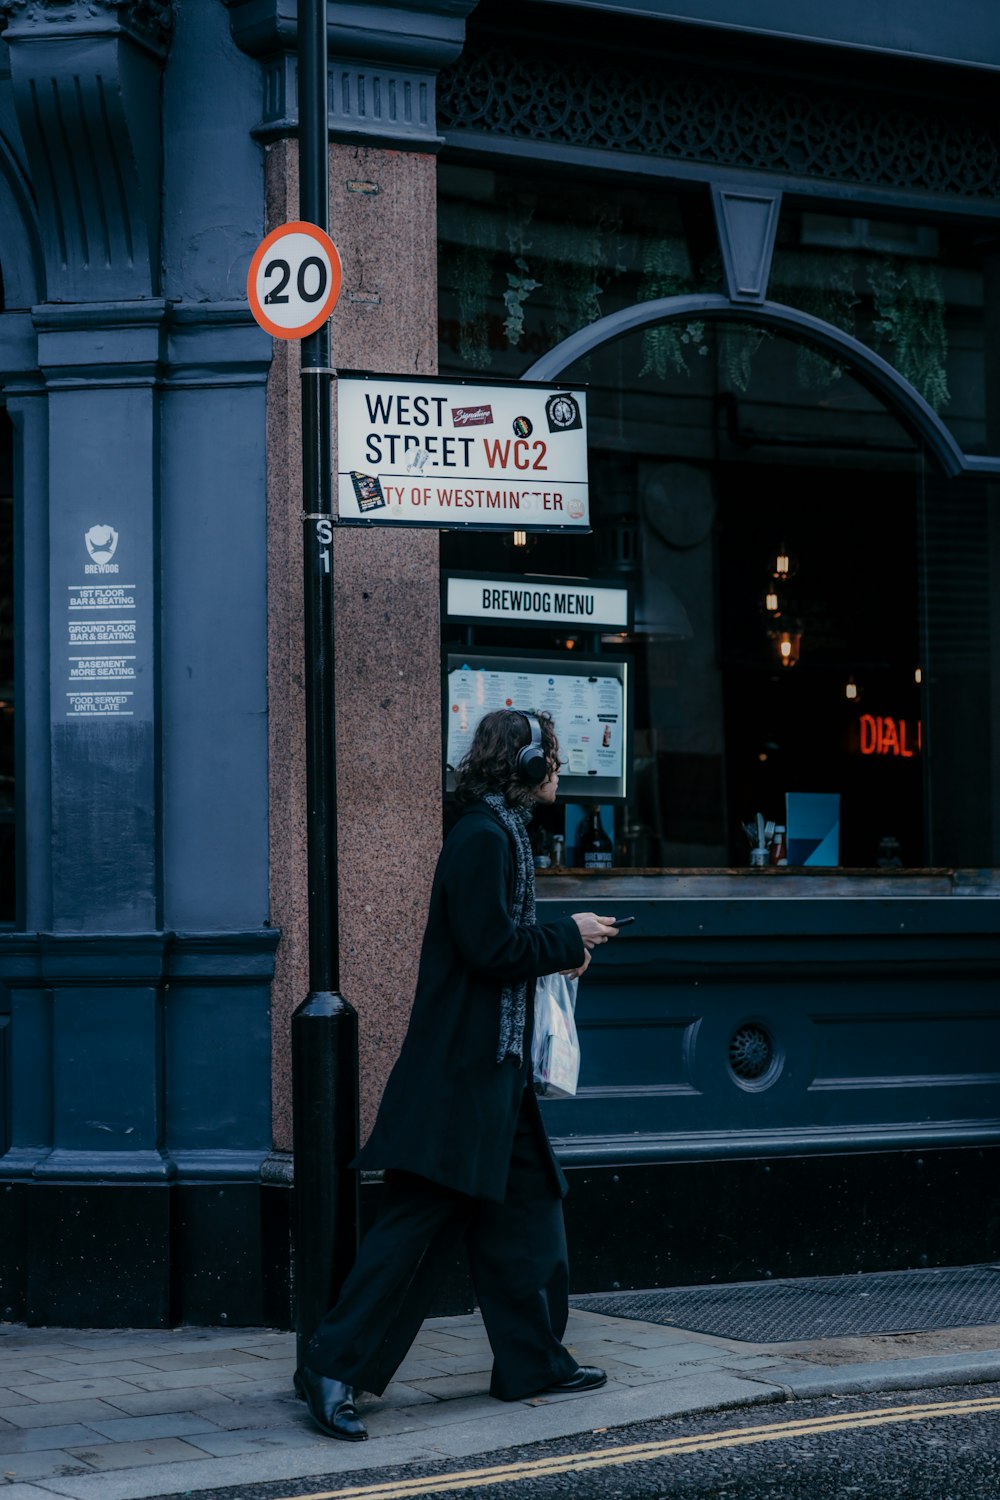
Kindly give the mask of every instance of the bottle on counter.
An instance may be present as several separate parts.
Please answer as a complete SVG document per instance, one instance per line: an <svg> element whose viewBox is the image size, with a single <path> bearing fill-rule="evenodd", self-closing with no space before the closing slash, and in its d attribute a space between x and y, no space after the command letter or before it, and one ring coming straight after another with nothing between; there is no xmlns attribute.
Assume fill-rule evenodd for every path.
<svg viewBox="0 0 1000 1500"><path fill-rule="evenodd" d="M557 867L563 867L565 863L565 838L563 834L558 834L553 837L552 844L552 857L553 865Z"/></svg>
<svg viewBox="0 0 1000 1500"><path fill-rule="evenodd" d="M778 824L775 828L770 847L770 864L774 866L787 866L787 846L785 826Z"/></svg>
<svg viewBox="0 0 1000 1500"><path fill-rule="evenodd" d="M579 840L580 859L584 869L609 870L613 867L614 857L613 845L603 826L599 806L594 804L590 809L588 820L582 827Z"/></svg>

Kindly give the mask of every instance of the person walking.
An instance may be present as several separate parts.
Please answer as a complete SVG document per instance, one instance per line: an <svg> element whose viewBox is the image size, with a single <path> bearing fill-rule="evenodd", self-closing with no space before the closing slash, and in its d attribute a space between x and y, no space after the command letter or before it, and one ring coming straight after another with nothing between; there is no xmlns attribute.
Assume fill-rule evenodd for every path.
<svg viewBox="0 0 1000 1500"><path fill-rule="evenodd" d="M578 1364L561 1342L568 1318L568 1265L562 1203L568 1185L550 1147L534 1090L530 1052L535 980L549 972L584 974L593 949L617 933L613 918L587 912L540 923L536 920L534 867L526 826L534 806L555 801L559 772L558 742L550 715L507 709L485 714L457 771L456 796L462 810L442 849L434 876L412 1012L400 1056L389 1078L371 1135L353 1165L385 1171L384 1202L337 1301L311 1338L294 1383L318 1428L330 1437L356 1442L368 1436L355 1404L358 1389L381 1395L419 1332L450 1249L464 1235L474 1288L494 1356L489 1394L509 1402L543 1391L587 1391L605 1384L604 1370Z"/></svg>

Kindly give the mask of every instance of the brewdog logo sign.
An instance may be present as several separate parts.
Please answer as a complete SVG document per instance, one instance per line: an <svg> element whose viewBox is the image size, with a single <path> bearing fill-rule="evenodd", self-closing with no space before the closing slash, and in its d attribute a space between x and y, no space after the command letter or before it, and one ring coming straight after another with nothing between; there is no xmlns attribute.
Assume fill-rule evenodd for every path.
<svg viewBox="0 0 1000 1500"><path fill-rule="evenodd" d="M586 398L583 390L519 382L501 385L341 373L337 382L338 517L341 522L538 531L590 531L587 461Z"/></svg>

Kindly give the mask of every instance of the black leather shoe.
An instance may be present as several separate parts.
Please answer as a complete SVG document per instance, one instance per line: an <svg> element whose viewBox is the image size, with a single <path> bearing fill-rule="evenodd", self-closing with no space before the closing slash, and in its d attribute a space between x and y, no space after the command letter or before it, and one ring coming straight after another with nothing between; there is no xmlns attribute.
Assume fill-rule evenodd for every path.
<svg viewBox="0 0 1000 1500"><path fill-rule="evenodd" d="M556 1393L571 1393L588 1391L596 1389L604 1385L608 1379L606 1373L602 1368L580 1365L573 1375L562 1381L551 1384L545 1387L546 1391Z"/></svg>
<svg viewBox="0 0 1000 1500"><path fill-rule="evenodd" d="M305 1401L314 1422L321 1431L332 1438L349 1441L360 1441L368 1439L368 1432L356 1412L354 1388L342 1382L324 1376L303 1365L295 1374L294 1383L297 1394Z"/></svg>

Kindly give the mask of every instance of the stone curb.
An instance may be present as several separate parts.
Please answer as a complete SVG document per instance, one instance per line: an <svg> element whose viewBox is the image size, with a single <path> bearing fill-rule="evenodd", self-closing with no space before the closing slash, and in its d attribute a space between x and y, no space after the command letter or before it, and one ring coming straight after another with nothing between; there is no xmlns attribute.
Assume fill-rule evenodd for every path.
<svg viewBox="0 0 1000 1500"><path fill-rule="evenodd" d="M778 1384L786 1393L786 1399L808 1399L836 1395L861 1394L991 1382L1000 1380L1000 1351L990 1350L955 1355L927 1356L897 1360L837 1366L817 1366L807 1370L773 1367L764 1372L767 1384ZM755 1378L748 1373L743 1378L749 1380Z"/></svg>

